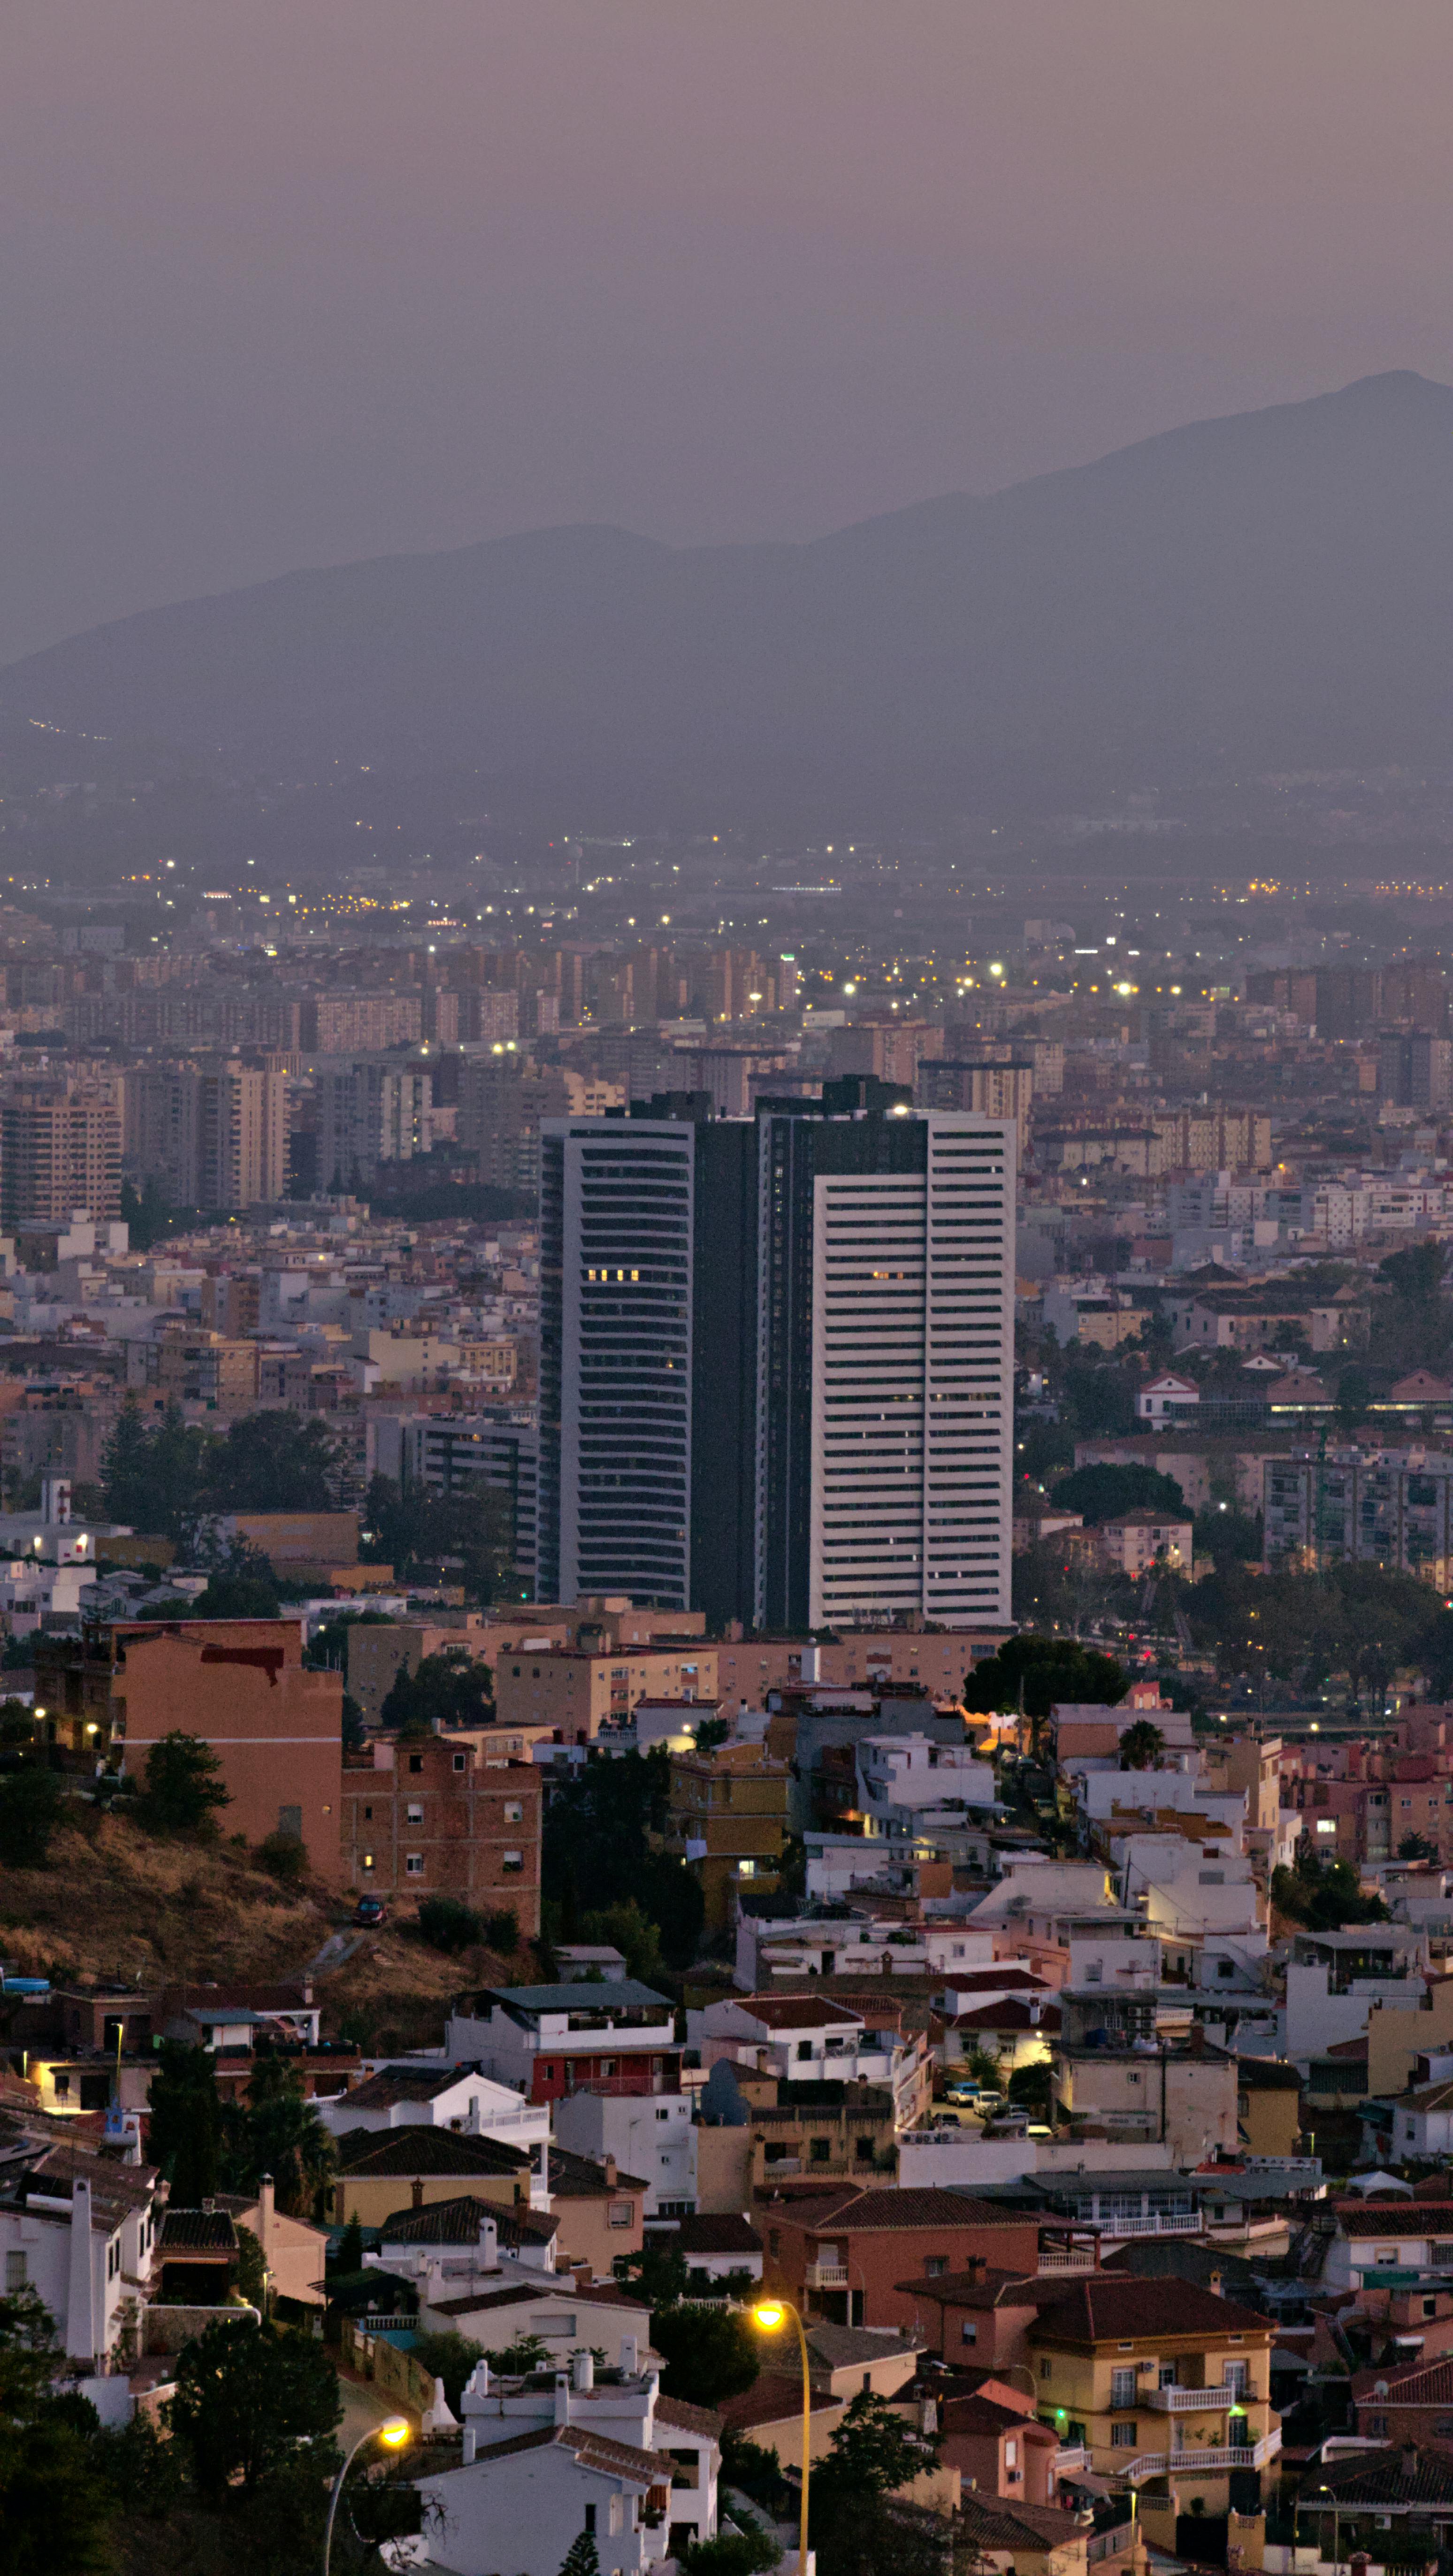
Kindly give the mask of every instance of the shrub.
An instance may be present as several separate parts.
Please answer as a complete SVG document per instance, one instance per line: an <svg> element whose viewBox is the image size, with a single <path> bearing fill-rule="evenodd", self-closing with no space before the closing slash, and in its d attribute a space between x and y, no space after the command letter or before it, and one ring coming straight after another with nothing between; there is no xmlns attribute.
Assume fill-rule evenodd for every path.
<svg viewBox="0 0 1453 2576"><path fill-rule="evenodd" d="M419 1931L428 1944L446 1954L454 1954L474 1946L481 1940L484 1928L479 1914L459 1900L448 1896L430 1896L419 1905L417 1918Z"/></svg>
<svg viewBox="0 0 1453 2576"><path fill-rule="evenodd" d="M30 1766L0 1781L0 1862L11 1868L40 1869L47 1865L52 1836L60 1820L63 1800L59 1783L50 1769Z"/></svg>
<svg viewBox="0 0 1453 2576"><path fill-rule="evenodd" d="M257 1848L256 1858L260 1866L284 1884L295 1884L306 1876L308 1865L306 1846L298 1836L275 1831L264 1838Z"/></svg>

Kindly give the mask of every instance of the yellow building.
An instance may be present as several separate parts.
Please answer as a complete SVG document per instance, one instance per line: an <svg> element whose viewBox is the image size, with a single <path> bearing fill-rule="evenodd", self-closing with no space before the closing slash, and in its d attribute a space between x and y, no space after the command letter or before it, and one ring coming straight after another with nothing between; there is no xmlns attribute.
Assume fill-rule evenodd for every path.
<svg viewBox="0 0 1453 2576"><path fill-rule="evenodd" d="M1094 2474L1137 2490L1148 2537L1159 2539L1177 2515L1197 2511L1214 2518L1255 2505L1255 2478L1281 2451L1280 2419L1269 2406L1269 2355L1274 2329L1268 2320L1180 2277L1117 2280L1101 2273L1083 2278L1040 2315L1027 2338L1041 2419L1052 2424L1068 2445L1084 2444Z"/></svg>
<svg viewBox="0 0 1453 2576"><path fill-rule="evenodd" d="M768 1757L756 1744L724 1745L709 1753L676 1753L671 1759L667 1844L693 1868L704 1889L706 1930L725 1931L734 1920L734 1897L737 1892L770 1893L777 1888L786 1819L790 1773L788 1764Z"/></svg>
<svg viewBox="0 0 1453 2576"><path fill-rule="evenodd" d="M493 1667L496 1713L501 1726L544 1723L568 1742L593 1741L605 1721L626 1722L640 1699L709 1703L714 1711L717 1695L717 1653L715 1647L686 1640L659 1640L645 1648L628 1646L613 1654L520 1648L497 1656Z"/></svg>
<svg viewBox="0 0 1453 2576"><path fill-rule="evenodd" d="M336 2140L337 2165L328 2196L328 2217L335 2227L356 2220L363 2228L376 2227L404 2205L417 2208L470 2196L505 2211L530 2202L531 2160L527 2152L503 2142L413 2122L392 2129L346 2129Z"/></svg>
<svg viewBox="0 0 1453 2576"><path fill-rule="evenodd" d="M1294 2067L1279 2060L1244 2058L1237 2061L1237 2103L1239 2138L1246 2151L1254 2156L1293 2157L1300 2152L1301 2127L1301 2081Z"/></svg>

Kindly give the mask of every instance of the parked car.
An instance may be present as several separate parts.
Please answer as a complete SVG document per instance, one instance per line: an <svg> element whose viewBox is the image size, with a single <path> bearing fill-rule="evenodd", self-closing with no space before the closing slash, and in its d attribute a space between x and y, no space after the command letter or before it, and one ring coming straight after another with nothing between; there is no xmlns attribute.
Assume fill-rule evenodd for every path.
<svg viewBox="0 0 1453 2576"><path fill-rule="evenodd" d="M368 1928L375 1928L382 1925L387 1919L387 1909L383 1901L373 1896L363 1896L357 1903L352 1917L353 1925Z"/></svg>

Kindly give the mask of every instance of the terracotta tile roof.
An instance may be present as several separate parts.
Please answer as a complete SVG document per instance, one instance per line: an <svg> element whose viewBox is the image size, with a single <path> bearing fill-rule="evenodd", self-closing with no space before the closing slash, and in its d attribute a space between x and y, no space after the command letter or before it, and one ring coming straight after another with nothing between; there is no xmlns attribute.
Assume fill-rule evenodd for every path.
<svg viewBox="0 0 1453 2576"><path fill-rule="evenodd" d="M163 2259L173 2253L204 2251L226 2256L237 2251L236 2229L231 2215L221 2211L168 2207L163 2216L161 2235L161 2252Z"/></svg>
<svg viewBox="0 0 1453 2576"><path fill-rule="evenodd" d="M809 1997L747 1996L732 1999L740 2003L742 2009L769 2029L791 2029L853 2024L862 2018L856 2013L832 2002L818 2002Z"/></svg>
<svg viewBox="0 0 1453 2576"><path fill-rule="evenodd" d="M1047 2033L1057 2033L1061 2026L1061 2009L1057 2002L1045 2002L1036 2012L1028 2001L1015 1996L1006 1996L997 2001L987 2002L969 2009L954 2017L950 2026L961 2031L992 2029L1017 2032L1037 2028Z"/></svg>
<svg viewBox="0 0 1453 2576"><path fill-rule="evenodd" d="M669 2483L671 2467L669 2457L648 2453L615 2441L577 2424L550 2425L480 2448L476 2455L477 2466L488 2466L503 2459L555 2446L573 2454L583 2468L622 2478L647 2488Z"/></svg>
<svg viewBox="0 0 1453 2576"><path fill-rule="evenodd" d="M429 2300L430 2313L458 2316L502 2309L523 2304L533 2304L554 2297L575 2305L583 2303L624 2311L649 2320L650 2306L625 2291L594 2284L583 2287L576 2285L568 2274L554 2276L541 2274L538 2287L519 2284L462 2294L446 2300Z"/></svg>
<svg viewBox="0 0 1453 2576"><path fill-rule="evenodd" d="M762 2238L746 2217L735 2213L703 2213L680 2219L673 2239L668 2239L661 2230L662 2242L673 2242L688 2259L692 2256L722 2255L761 2256L763 2249Z"/></svg>
<svg viewBox="0 0 1453 2576"><path fill-rule="evenodd" d="M1052 2427L1041 2425L1033 2415L981 2394L946 2399L940 2409L940 2424L945 2434L992 2435L1001 2433L1022 2434L1028 2439L1038 2438L1052 2448L1058 2447L1059 2437Z"/></svg>
<svg viewBox="0 0 1453 2576"><path fill-rule="evenodd" d="M340 2132L335 2141L337 2163L342 2174L402 2178L480 2174L507 2176L525 2171L532 2161L526 2152L501 2141L412 2122L398 2129L379 2131L360 2126ZM552 2186L557 2158L551 2150Z"/></svg>
<svg viewBox="0 0 1453 2576"><path fill-rule="evenodd" d="M682 2401L660 2396L656 2403L655 2420L657 2424L719 2438L725 2421L720 2413L688 2404Z"/></svg>
<svg viewBox="0 0 1453 2576"><path fill-rule="evenodd" d="M1353 2381L1353 2396L1359 2405L1393 2404L1399 2407L1436 2406L1441 2408L1453 2405L1453 2357L1388 2366L1359 2373Z"/></svg>
<svg viewBox="0 0 1453 2576"><path fill-rule="evenodd" d="M985 2498L973 2492L963 2497L955 2522L955 2534L981 2550L1009 2549L1037 2553L1082 2539L1085 2527L1077 2515L1050 2507Z"/></svg>
<svg viewBox="0 0 1453 2576"><path fill-rule="evenodd" d="M725 2428L742 2435L750 2435L757 2428L788 2420L802 2421L802 2394L801 2375L763 2371L749 2390L725 2400L720 2410ZM813 2388L809 2404L813 2413L842 2412L846 2401L828 2391Z"/></svg>
<svg viewBox="0 0 1453 2576"><path fill-rule="evenodd" d="M484 2222L499 2220L505 2213L470 2194L445 2201L393 2211L378 2226L380 2243L464 2245L477 2246Z"/></svg>
<svg viewBox="0 0 1453 2576"><path fill-rule="evenodd" d="M1036 2295L1036 2281L1033 2276L987 2267L983 2273L952 2273L925 2279L911 2279L894 2285L899 2292L940 2304L987 2310L1003 2306L1026 2306L1042 2304ZM1056 2294L1064 2284L1054 2284Z"/></svg>
<svg viewBox="0 0 1453 2576"><path fill-rule="evenodd" d="M613 2197L616 2192L644 2191L649 2188L648 2179L617 2169L615 2184L608 2183L603 2164L560 2147L552 2141L549 2150L549 2184L552 2197L573 2200Z"/></svg>
<svg viewBox="0 0 1453 2576"><path fill-rule="evenodd" d="M1325 2485L1341 2507L1361 2503L1377 2510L1453 2504L1453 2456L1430 2448L1406 2448L1400 2444L1381 2450L1323 2461L1317 2473L1317 2485ZM1304 2485L1298 2500L1299 2510L1316 2510L1320 2499Z"/></svg>
<svg viewBox="0 0 1453 2576"><path fill-rule="evenodd" d="M1344 2232L1364 2236L1376 2234L1429 2236L1453 2233L1453 2201L1367 2198L1341 2199L1334 2204L1336 2217Z"/></svg>
<svg viewBox="0 0 1453 2576"><path fill-rule="evenodd" d="M1086 2342L1165 2336L1274 2332L1270 2319L1228 2301L1195 2283L1183 2280L1115 2277L1100 2273L1078 2281L1041 2314L1030 2334Z"/></svg>
<svg viewBox="0 0 1453 2576"><path fill-rule="evenodd" d="M834 2207L804 2214L803 2223L813 2228L831 2226L856 2231L891 2231L903 2229L950 2229L1023 2227L1038 2215L996 2204L978 2203L956 2193L936 2187L889 2187L850 2192Z"/></svg>

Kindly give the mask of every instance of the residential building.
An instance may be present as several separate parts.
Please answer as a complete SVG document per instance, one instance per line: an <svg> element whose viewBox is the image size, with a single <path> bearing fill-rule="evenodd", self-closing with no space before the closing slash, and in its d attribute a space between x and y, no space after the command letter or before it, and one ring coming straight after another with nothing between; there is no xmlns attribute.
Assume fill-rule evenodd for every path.
<svg viewBox="0 0 1453 2576"><path fill-rule="evenodd" d="M1442 1591L1453 1581L1453 1517L1450 1513L1453 1458L1418 1446L1396 1449L1328 1448L1324 1456L1306 1451L1264 1461L1264 1562L1269 1570L1287 1563L1319 1567L1351 1560L1372 1562L1413 1574Z"/></svg>
<svg viewBox="0 0 1453 2576"><path fill-rule="evenodd" d="M507 1498L513 1539L513 1567L520 1584L536 1591L538 1519L538 1431L531 1412L510 1413L503 1407L496 1411L461 1415L425 1414L399 1422L396 1458L384 1471L443 1495L469 1495L484 1487L500 1492Z"/></svg>
<svg viewBox="0 0 1453 2576"><path fill-rule="evenodd" d="M1173 1372L1164 1372L1147 1382L1136 1392L1135 1409L1137 1418L1156 1429L1181 1421L1194 1420L1200 1403L1200 1388L1194 1381Z"/></svg>
<svg viewBox="0 0 1453 2576"><path fill-rule="evenodd" d="M132 1171L155 1180L175 1205L214 1211L235 1211L284 1199L289 1182L290 1087L286 1073L228 1058L143 1066L127 1077L125 1096L125 1154Z"/></svg>
<svg viewBox="0 0 1453 2576"><path fill-rule="evenodd" d="M652 2092L604 2078L589 2080L553 2100L555 2136L573 2158L633 2173L641 2179L643 2221L688 2217L699 2208L698 2152L702 2135L694 2120L696 2094L674 2090Z"/></svg>
<svg viewBox="0 0 1453 2576"><path fill-rule="evenodd" d="M256 1844L279 1832L304 1843L315 1874L336 1883L340 1872L342 1677L303 1667L301 1625L296 1619L101 1623L84 1627L80 1641L42 1636L36 1642L37 1689L51 1722L77 1752L103 1753L135 1780L143 1776L150 1749L174 1731L200 1738L215 1752L229 1800L225 1828Z"/></svg>
<svg viewBox="0 0 1453 2576"><path fill-rule="evenodd" d="M418 992L379 990L321 992L303 1003L300 1043L305 1052L327 1056L348 1056L419 1044L422 1034L422 998Z"/></svg>
<svg viewBox="0 0 1453 2576"><path fill-rule="evenodd" d="M1425 1990L1419 1970L1427 1952L1423 1936L1402 1927L1369 1925L1341 1932L1314 1933L1297 1928L1286 1972L1286 2058L1301 2064L1340 2041L1362 2037L1376 2006L1412 2008L1422 2003Z"/></svg>
<svg viewBox="0 0 1453 2576"><path fill-rule="evenodd" d="M543 1150L541 1370L541 1588L557 1594L608 1588L781 1630L905 1613L961 1627L1003 1619L1008 1607L1013 1134L1008 1123L952 1113L921 1115L870 1075L827 1084L822 1101L758 1102L756 1120L714 1120L707 1094L661 1096L629 1119L547 1121Z"/></svg>
<svg viewBox="0 0 1453 2576"><path fill-rule="evenodd" d="M486 2138L523 2151L531 2158L533 2198L547 2189L550 2124L548 2109L522 2102L516 2090L496 2082L466 2062L421 2058L394 2064L374 2064L363 2082L318 2103L319 2118L334 2136L353 2135L352 2155L363 2155L359 2131L380 2135L421 2127L473 2138Z"/></svg>
<svg viewBox="0 0 1453 2576"><path fill-rule="evenodd" d="M1296 2069L1275 2059L1243 2057L1237 2059L1237 2093L1238 2139L1249 2155L1260 2158L1289 2158L1298 2155L1302 2144L1301 2081Z"/></svg>
<svg viewBox="0 0 1453 2576"><path fill-rule="evenodd" d="M646 2204L653 2184L645 2175L622 2170L610 2154L600 2159L574 2154L557 2143L550 2152L550 2195L559 2219L558 2263L564 2270L584 2263L590 2276L609 2281L617 2261L640 2253L643 2244Z"/></svg>
<svg viewBox="0 0 1453 2576"><path fill-rule="evenodd" d="M450 1896L483 1913L510 1911L523 1938L532 1940L539 1930L542 1775L529 1761L489 1760L472 1741L460 1744L447 1737L375 1737L362 1756L348 1756L342 1778L341 1866L345 1884L379 1895Z"/></svg>
<svg viewBox="0 0 1453 2576"><path fill-rule="evenodd" d="M493 1667L497 1721L503 1729L525 1725L545 1727L565 1742L592 1743L605 1723L626 1722L641 1699L716 1703L717 1650L692 1637L675 1642L660 1638L652 1647L604 1653L523 1646L498 1654Z"/></svg>
<svg viewBox="0 0 1453 2576"><path fill-rule="evenodd" d="M986 2388L967 2396L949 2395L940 2410L941 2464L959 2472L964 2487L981 2497L1000 2496L1016 2503L1054 2507L1058 2497L1058 2456L1062 2446L1056 2429L1036 2419L1033 2397L1017 2390L991 2393Z"/></svg>
<svg viewBox="0 0 1453 2576"><path fill-rule="evenodd" d="M5 2196L0 2202L0 2252L6 2293L33 2288L52 2318L59 2344L69 2360L104 2372L121 2350L137 2307L146 2305L159 2258L161 2208L156 2197L157 2176L152 2169L113 2161L84 2147L66 2142L37 2148L28 2160L10 2165Z"/></svg>
<svg viewBox="0 0 1453 2576"><path fill-rule="evenodd" d="M537 2338L553 2350L563 2371L575 2347L588 2339L591 2348L606 2353L605 2367L636 2375L638 2356L649 2357L650 2308L623 2289L550 2271L530 2280L522 2266L506 2286L492 2287L484 2280L474 2288L446 2295L443 2289L423 2302L420 2317L428 2329L459 2332L481 2345L490 2359L525 2337Z"/></svg>
<svg viewBox="0 0 1453 2576"><path fill-rule="evenodd" d="M1453 2234L1453 2200L1426 2198L1394 2199L1346 2197L1333 2202L1334 2231L1327 2245L1321 2271L1321 2284L1327 2291L1358 2290L1388 2271L1410 2274L1439 2272L1443 2267L1447 2242Z"/></svg>
<svg viewBox="0 0 1453 2576"><path fill-rule="evenodd" d="M912 2127L929 2099L931 2068L923 2035L905 2036L899 2027L900 2009L888 2003L880 2018L820 1996L780 1996L768 1994L718 2000L687 2015L688 2034L707 2068L724 2057L734 2065L801 2085L820 2082L886 2085L892 2093L900 2129Z"/></svg>
<svg viewBox="0 0 1453 2576"><path fill-rule="evenodd" d="M968 2368L993 2373L1027 2372L1027 2332L1039 2315L1043 2283L1032 2274L996 2266L981 2257L971 2259L962 2272L901 2282L900 2287L914 2302L919 2327L930 2352L952 2369Z"/></svg>
<svg viewBox="0 0 1453 2576"><path fill-rule="evenodd" d="M45 1086L7 1085L0 1094L0 1221L8 1228L65 1226L79 1210L100 1222L119 1217L121 1173L121 1118L112 1101L66 1085Z"/></svg>
<svg viewBox="0 0 1453 2576"><path fill-rule="evenodd" d="M937 1824L963 1823L966 1810L993 1811L998 1793L991 1764L978 1759L973 1745L946 1746L919 1734L860 1737L855 1750L859 1801L867 1838L933 1835Z"/></svg>
<svg viewBox="0 0 1453 2576"><path fill-rule="evenodd" d="M1212 2519L1260 2502L1259 2475L1281 2450L1280 2420L1269 2404L1269 2355L1275 2329L1267 2318L1184 2280L1124 2279L1101 2273L1074 2282L1028 2329L1027 2346L1037 2381L1040 2414L1071 2444L1085 2447L1094 2474L1129 2484L1140 2492L1140 2515L1149 2530L1161 2531L1196 2501Z"/></svg>
<svg viewBox="0 0 1453 2576"><path fill-rule="evenodd" d="M1145 1510L1120 1514L1100 1524L1095 1535L1100 1552L1123 1573L1136 1578L1157 1566L1188 1571L1193 1560L1193 1522L1179 1515Z"/></svg>
<svg viewBox="0 0 1453 2576"><path fill-rule="evenodd" d="M776 1890L788 1806L789 1768L751 1744L726 1744L706 1753L672 1753L666 1848L680 1853L704 1890L706 1931L712 1935L732 1928L739 1893Z"/></svg>
<svg viewBox="0 0 1453 2576"><path fill-rule="evenodd" d="M554 2576L574 2541L587 2534L605 2566L635 2576L715 2533L720 2417L661 2396L655 2373L633 2373L596 2385L591 2354L585 2351L551 2389L495 2378L487 2361L479 2364L462 2397L463 2464L419 2481L432 2564L476 2576L502 2561L522 2576Z"/></svg>
<svg viewBox="0 0 1453 2576"><path fill-rule="evenodd" d="M486 1990L476 1996L473 2012L455 2012L447 2027L446 2048L451 2058L478 2061L496 2082L507 2085L535 2104L558 2102L573 2092L604 2087L619 2094L646 2095L676 2092L681 2054L675 2043L675 2014L670 2001L636 1980L619 1980L596 1988L575 1983Z"/></svg>
<svg viewBox="0 0 1453 2576"><path fill-rule="evenodd" d="M430 1151L432 1140L433 1076L427 1065L393 1056L316 1066L313 1074L317 1144L317 1171L320 1188L337 1194L374 1185L381 1166L406 1162Z"/></svg>
<svg viewBox="0 0 1453 2576"><path fill-rule="evenodd" d="M1453 2359L1420 2355L1359 2373L1353 2382L1354 2423L1360 2441L1415 2451L1420 2457L1430 2453L1453 2459Z"/></svg>
<svg viewBox="0 0 1453 2576"><path fill-rule="evenodd" d="M1034 2216L938 2189L866 2188L843 2184L822 2192L760 2203L754 2218L765 2241L767 2283L783 2288L802 2307L834 2323L916 2329L916 2291L902 2287L904 2279L926 2281L965 2271L976 2255L1000 2270L1034 2273L1038 2262L1038 2225Z"/></svg>
<svg viewBox="0 0 1453 2576"><path fill-rule="evenodd" d="M361 2123L335 2131L335 2172L326 2196L329 2222L337 2228L356 2220L365 2230L374 2228L399 2207L405 2193L415 2209L454 2200L463 2193L506 2210L545 2196L546 2185L538 2176L546 2161L540 2149L510 2144L504 2139L411 2120L402 2125L383 2128ZM339 2116L348 2118L347 2097L339 2107Z"/></svg>

